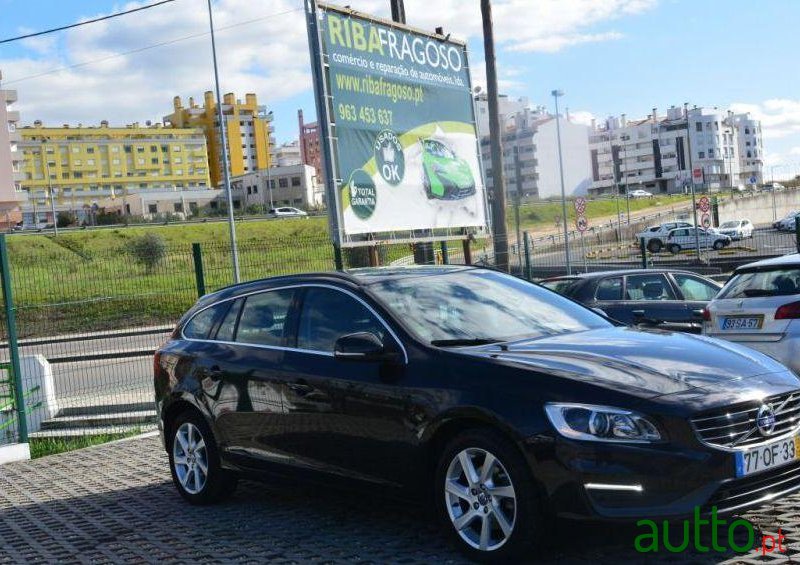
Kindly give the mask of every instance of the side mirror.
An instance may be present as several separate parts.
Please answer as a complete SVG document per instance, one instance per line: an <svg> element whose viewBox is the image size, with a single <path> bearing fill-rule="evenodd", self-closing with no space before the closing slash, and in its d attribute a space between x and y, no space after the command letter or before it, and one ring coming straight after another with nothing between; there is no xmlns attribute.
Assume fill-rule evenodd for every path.
<svg viewBox="0 0 800 565"><path fill-rule="evenodd" d="M342 336L335 342L334 349L334 357L341 360L350 361L371 361L371 362L388 360L394 357L393 353L387 351L382 341L374 334L367 332L359 332Z"/></svg>

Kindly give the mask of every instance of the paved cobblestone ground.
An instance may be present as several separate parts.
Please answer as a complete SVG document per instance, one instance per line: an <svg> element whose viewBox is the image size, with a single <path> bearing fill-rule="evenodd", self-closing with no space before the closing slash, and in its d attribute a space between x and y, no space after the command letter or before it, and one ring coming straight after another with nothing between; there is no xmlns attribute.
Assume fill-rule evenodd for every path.
<svg viewBox="0 0 800 565"><path fill-rule="evenodd" d="M234 498L219 506L200 508L189 506L180 499L170 481L166 458L156 437L131 440L0 467L0 563L80 562L85 563L139 562L202 563L229 561L256 563L324 563L347 562L372 563L462 563L460 555L451 549L423 509L395 501L302 485L280 486L243 481ZM632 550L635 528L559 524L551 546L535 559L547 562L568 563L710 563L729 562L779 563L800 562L800 496L795 495L746 515L770 534L780 526L788 540L789 553L762 558L693 554L661 554L646 559Z"/></svg>

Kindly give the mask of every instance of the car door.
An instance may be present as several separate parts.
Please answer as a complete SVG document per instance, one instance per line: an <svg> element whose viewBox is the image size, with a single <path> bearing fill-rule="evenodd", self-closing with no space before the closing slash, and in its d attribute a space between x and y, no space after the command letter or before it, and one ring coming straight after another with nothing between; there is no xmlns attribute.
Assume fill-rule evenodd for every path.
<svg viewBox="0 0 800 565"><path fill-rule="evenodd" d="M624 301L623 306L627 311L630 318L636 323L668 330L686 330L692 320L687 308L683 301L679 300L669 279L662 273L627 275L625 279Z"/></svg>
<svg viewBox="0 0 800 565"><path fill-rule="evenodd" d="M215 419L216 434L224 454L244 466L260 467L272 463L285 461L280 439L284 429L282 400L286 376L284 362L287 335L293 334L292 308L296 293L291 287L255 293L236 300L219 326L213 339L218 353L209 360L209 386L205 387Z"/></svg>
<svg viewBox="0 0 800 565"><path fill-rule="evenodd" d="M693 333L701 333L702 329L703 314L703 310L707 305L719 292L720 286L699 276L683 273L672 273L671 276L673 278L679 294L679 298L682 298L689 316L692 321L690 331Z"/></svg>
<svg viewBox="0 0 800 565"><path fill-rule="evenodd" d="M369 332L379 337L389 349L396 351L401 359L402 346L370 307L353 293L336 287L308 286L302 296L295 349L286 353L285 364L294 376L287 384L284 404L286 411L286 449L290 450L297 464L332 473L374 481L401 484L407 479L411 461L409 449L417 441L408 420L409 410L409 397L398 383L402 380L405 369L404 360L390 366L378 361L349 361L335 358L333 354L335 341L346 334Z"/></svg>

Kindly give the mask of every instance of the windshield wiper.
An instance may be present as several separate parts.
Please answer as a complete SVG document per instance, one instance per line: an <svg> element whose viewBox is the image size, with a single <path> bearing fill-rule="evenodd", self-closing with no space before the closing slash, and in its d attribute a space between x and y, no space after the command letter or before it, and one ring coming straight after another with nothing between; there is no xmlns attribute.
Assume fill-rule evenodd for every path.
<svg viewBox="0 0 800 565"><path fill-rule="evenodd" d="M742 293L747 297L757 297L774 296L777 294L773 291L762 289L745 289Z"/></svg>
<svg viewBox="0 0 800 565"><path fill-rule="evenodd" d="M491 338L461 338L457 339L448 339L432 340L430 345L444 347L467 346L474 346L498 343L502 342L503 340Z"/></svg>

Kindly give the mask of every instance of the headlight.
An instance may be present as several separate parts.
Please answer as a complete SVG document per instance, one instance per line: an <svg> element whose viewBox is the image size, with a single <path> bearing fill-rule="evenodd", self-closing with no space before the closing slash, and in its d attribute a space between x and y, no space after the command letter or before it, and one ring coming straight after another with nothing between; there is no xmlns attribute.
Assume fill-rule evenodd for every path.
<svg viewBox="0 0 800 565"><path fill-rule="evenodd" d="M604 406L573 404L550 403L545 406L545 411L551 423L562 436L574 439L590 441L643 443L661 441L661 436L656 426L650 421L640 414L627 410Z"/></svg>

